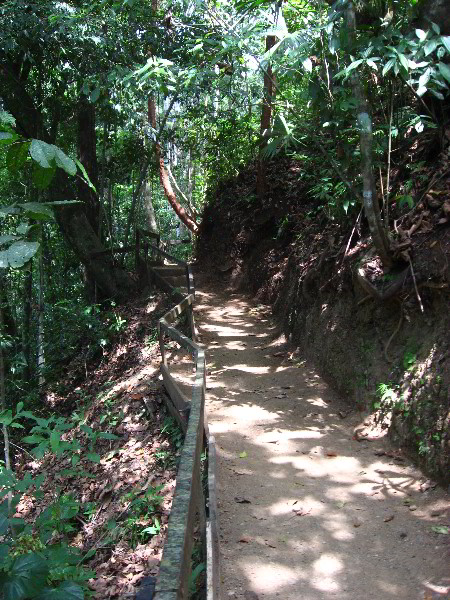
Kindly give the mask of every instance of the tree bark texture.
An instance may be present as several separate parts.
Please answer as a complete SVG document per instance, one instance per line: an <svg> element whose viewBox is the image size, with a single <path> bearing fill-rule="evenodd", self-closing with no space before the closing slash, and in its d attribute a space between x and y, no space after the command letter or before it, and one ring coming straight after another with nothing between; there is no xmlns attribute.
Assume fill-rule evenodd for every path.
<svg viewBox="0 0 450 600"><path fill-rule="evenodd" d="M260 126L260 139L258 163L257 178L256 186L258 198L261 200L263 199L266 191L266 165L261 156L261 151L267 144L267 140L265 136L266 132L271 128L272 107L274 92L273 72L270 63L264 73L263 97ZM274 45L276 40L275 36L267 36L266 41L266 51L269 51Z"/></svg>
<svg viewBox="0 0 450 600"><path fill-rule="evenodd" d="M355 69L350 77L353 94L357 102L357 121L360 134L361 172L363 183L363 201L365 214L368 222L374 245L384 266L388 268L392 266L393 260L389 247L389 243L382 225L379 205L374 181L372 151L373 144L372 127L372 120L369 112L367 100L359 78ZM356 34L356 18L353 4L350 0L347 6L346 18L350 50L354 43Z"/></svg>
<svg viewBox="0 0 450 600"><path fill-rule="evenodd" d="M81 95L78 102L78 108L77 119L78 123L77 136L77 140L79 159L85 168L92 184L98 189L98 167L96 149L95 110L94 105L89 102L85 96ZM83 202L88 219L92 227L95 232L99 231L99 222L100 204L97 196L93 190L85 183L83 179L77 178L77 198Z"/></svg>

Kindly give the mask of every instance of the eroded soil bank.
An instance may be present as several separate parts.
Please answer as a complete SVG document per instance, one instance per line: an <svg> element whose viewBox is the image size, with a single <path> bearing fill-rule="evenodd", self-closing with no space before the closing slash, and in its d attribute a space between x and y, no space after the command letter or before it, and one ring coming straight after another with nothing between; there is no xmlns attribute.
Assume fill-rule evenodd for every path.
<svg viewBox="0 0 450 600"><path fill-rule="evenodd" d="M324 217L300 184L301 163L285 160L271 166L267 199L262 203L254 203L254 171L250 168L221 186L206 208L197 253L203 267L237 290L246 290L258 301L271 304L276 318L288 338L315 366L323 377L340 393L350 408L359 408L368 414L378 409L377 418L396 442L400 443L432 477L447 485L450 471L449 400L450 378L449 341L450 232L444 208L449 206L447 179L442 175L440 182L442 189L432 189L425 200L407 214L399 216L398 236L392 243L413 260L401 263L404 278L396 293L385 300L375 300L358 284L358 269L363 268L367 277L376 279L381 293L398 277L395 272L382 276L363 222L350 220L340 224ZM444 174L448 161L446 157L442 167Z"/></svg>
<svg viewBox="0 0 450 600"><path fill-rule="evenodd" d="M410 461L384 437L369 442L360 436L371 424L356 408L352 408L323 381L310 362L287 341L270 317L270 307L253 303L243 295L219 288L198 277L196 312L201 342L207 346L208 375L207 406L209 425L218 442L218 491L221 541L222 599L268 600L377 599L426 599L448 597L446 536L437 532L445 524L447 503L446 494L415 469Z"/></svg>

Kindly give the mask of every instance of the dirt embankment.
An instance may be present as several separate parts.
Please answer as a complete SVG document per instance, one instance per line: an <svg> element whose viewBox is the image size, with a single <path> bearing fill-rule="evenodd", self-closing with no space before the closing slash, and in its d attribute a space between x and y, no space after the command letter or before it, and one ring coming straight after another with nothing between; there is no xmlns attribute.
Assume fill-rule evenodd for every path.
<svg viewBox="0 0 450 600"><path fill-rule="evenodd" d="M450 232L448 226L448 209L450 205L447 164L441 164L438 183L428 189L415 209L398 215L397 233L394 240L401 263L397 272L383 274L372 251L364 222L357 222L349 243L357 215L350 216L347 223L339 225L324 215L301 188L299 174L302 165L286 160L273 166L269 179L271 186L265 202L259 204L254 195L254 172L250 169L220 187L205 211L202 231L198 243L198 256L221 277L228 280L238 288L249 290L260 300L271 304L285 331L352 406L371 412L376 408L379 426L389 429L390 435L410 452L430 475L442 481L448 481L450 448L448 415L450 375L449 340ZM375 299L359 284L358 271L377 288L385 300ZM391 297L388 289L400 276L403 280Z"/></svg>

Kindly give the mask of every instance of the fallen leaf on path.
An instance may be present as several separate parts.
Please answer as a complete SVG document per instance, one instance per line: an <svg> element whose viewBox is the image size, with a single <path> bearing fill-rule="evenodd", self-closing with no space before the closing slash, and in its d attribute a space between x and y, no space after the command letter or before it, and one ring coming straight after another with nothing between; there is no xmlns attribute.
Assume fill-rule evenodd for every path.
<svg viewBox="0 0 450 600"><path fill-rule="evenodd" d="M337 457L337 453L333 451L327 451L326 454L326 456L331 458L332 457Z"/></svg>
<svg viewBox="0 0 450 600"><path fill-rule="evenodd" d="M252 538L248 536L242 536L238 541L241 543L250 543L252 540Z"/></svg>
<svg viewBox="0 0 450 600"><path fill-rule="evenodd" d="M393 520L395 515L393 514L391 514L387 516L382 520L387 523L388 522L392 521Z"/></svg>
<svg viewBox="0 0 450 600"><path fill-rule="evenodd" d="M234 498L235 502L245 504L251 504L251 501L246 498L238 496L237 496Z"/></svg>
<svg viewBox="0 0 450 600"><path fill-rule="evenodd" d="M449 527L447 526L441 525L431 526L431 530L435 533L446 535L449 534Z"/></svg>
<svg viewBox="0 0 450 600"><path fill-rule="evenodd" d="M305 516L311 513L312 509L306 510L302 508L298 509L292 509L296 516Z"/></svg>
<svg viewBox="0 0 450 600"><path fill-rule="evenodd" d="M239 456L241 458L246 458L247 456L247 455L246 451L244 451L240 453Z"/></svg>
<svg viewBox="0 0 450 600"><path fill-rule="evenodd" d="M280 351L272 354L274 355L272 356L276 357L280 357L285 356L285 352Z"/></svg>
<svg viewBox="0 0 450 600"><path fill-rule="evenodd" d="M360 519L358 518L354 520L353 525L354 528L359 528L363 523L364 522Z"/></svg>
<svg viewBox="0 0 450 600"><path fill-rule="evenodd" d="M270 542L266 540L265 541L265 545L271 548L275 548L277 547Z"/></svg>

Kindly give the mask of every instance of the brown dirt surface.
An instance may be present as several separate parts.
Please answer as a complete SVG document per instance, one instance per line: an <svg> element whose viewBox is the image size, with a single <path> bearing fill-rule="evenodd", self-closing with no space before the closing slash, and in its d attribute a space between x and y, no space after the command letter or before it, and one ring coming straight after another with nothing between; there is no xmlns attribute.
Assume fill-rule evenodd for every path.
<svg viewBox="0 0 450 600"><path fill-rule="evenodd" d="M353 409L322 380L313 367L285 339L271 320L269 307L253 303L246 297L197 276L196 316L201 341L207 348L207 411L210 430L216 436L218 452L218 494L220 527L222 600L236 599L255 600L295 600L416 599L449 598L448 574L448 495L414 467L401 451L394 448L369 417Z"/></svg>

